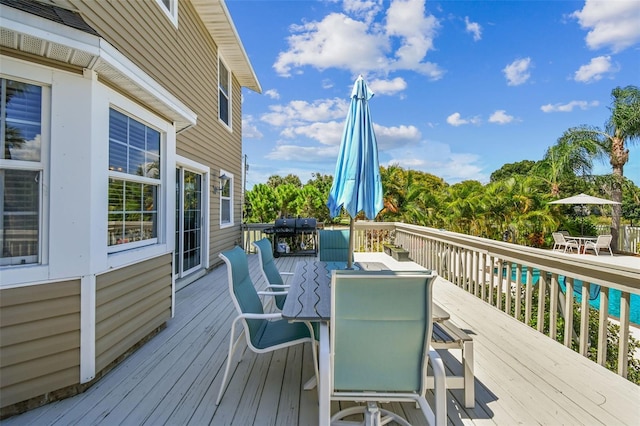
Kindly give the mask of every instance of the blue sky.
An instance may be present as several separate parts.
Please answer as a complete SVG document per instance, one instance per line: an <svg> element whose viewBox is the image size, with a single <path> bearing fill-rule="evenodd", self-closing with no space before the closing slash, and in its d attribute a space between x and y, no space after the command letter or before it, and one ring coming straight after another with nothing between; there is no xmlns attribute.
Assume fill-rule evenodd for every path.
<svg viewBox="0 0 640 426"><path fill-rule="evenodd" d="M369 1L273 1L227 0L227 6L262 87L262 95L243 88L243 151L248 157L247 187L264 182L272 175L297 174L305 184L313 172L333 174L351 89L357 76L362 73L375 95L369 103L378 143L380 165L392 164L432 173L451 184L473 178L486 184L491 173L506 163L541 159L549 146L553 145L566 129L583 124L604 127L611 104L611 91L615 86L640 85L640 0L576 1L427 1L417 0ZM624 174L640 186L640 143L633 144ZM595 173L609 173L608 162L596 162Z"/></svg>

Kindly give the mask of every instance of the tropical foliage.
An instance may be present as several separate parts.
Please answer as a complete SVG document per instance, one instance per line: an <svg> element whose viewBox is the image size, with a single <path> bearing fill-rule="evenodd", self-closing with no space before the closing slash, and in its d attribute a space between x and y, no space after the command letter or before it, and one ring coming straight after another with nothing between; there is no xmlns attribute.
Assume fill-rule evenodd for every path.
<svg viewBox="0 0 640 426"><path fill-rule="evenodd" d="M470 180L450 185L441 178L428 173L404 168L397 164L380 167L385 206L376 219L380 221L394 221L445 229L457 232L532 246L549 246L551 232L562 229L575 233L595 234L595 224L611 224L612 232L620 227L620 221L640 223L640 190L634 183L623 176L623 167L628 161L627 144L636 142L640 136L640 90L634 86L612 89L611 116L603 129L585 125L568 129L547 150L543 158L537 161L528 160L507 164L492 173L488 184ZM331 220L326 204L333 177L315 172L304 186L297 176L271 176L265 184L256 185L246 194L245 221L252 223L269 223L280 217L314 217L322 222L345 221L347 215ZM600 207L592 206L587 213L570 206L547 204L552 200L584 193L620 201L621 205ZM594 160L608 159L612 167L612 175L592 176Z"/></svg>

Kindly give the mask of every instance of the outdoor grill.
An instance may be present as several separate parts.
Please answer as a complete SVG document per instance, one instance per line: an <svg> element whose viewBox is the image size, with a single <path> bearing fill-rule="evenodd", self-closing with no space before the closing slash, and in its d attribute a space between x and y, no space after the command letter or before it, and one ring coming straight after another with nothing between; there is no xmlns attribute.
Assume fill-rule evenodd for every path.
<svg viewBox="0 0 640 426"><path fill-rule="evenodd" d="M272 235L273 251L275 257L285 254L306 255L317 255L317 220L314 218L283 218L275 220L273 227L265 229L263 232L268 235ZM287 239L292 243L288 254L283 250L278 250L281 239ZM307 247L307 243L311 243L312 247Z"/></svg>

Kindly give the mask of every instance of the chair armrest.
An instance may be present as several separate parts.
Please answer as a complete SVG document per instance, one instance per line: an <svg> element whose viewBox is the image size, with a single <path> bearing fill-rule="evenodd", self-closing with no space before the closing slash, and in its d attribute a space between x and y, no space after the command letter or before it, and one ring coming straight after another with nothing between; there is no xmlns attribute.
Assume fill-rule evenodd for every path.
<svg viewBox="0 0 640 426"><path fill-rule="evenodd" d="M290 275L290 276L294 275L294 272L280 272L280 275Z"/></svg>
<svg viewBox="0 0 640 426"><path fill-rule="evenodd" d="M444 364L440 356L434 348L430 346L429 355L429 361L432 367L434 376L435 414L435 422L437 426L445 426L447 423L446 380L446 376Z"/></svg>
<svg viewBox="0 0 640 426"><path fill-rule="evenodd" d="M279 313L267 313L263 314L247 313L243 313L237 317L237 319L241 318L246 319L281 319L283 314Z"/></svg>
<svg viewBox="0 0 640 426"><path fill-rule="evenodd" d="M279 295L288 295L288 292L286 291L278 291L280 292L272 291L258 291L257 294L260 295L276 296Z"/></svg>
<svg viewBox="0 0 640 426"><path fill-rule="evenodd" d="M267 288L281 288L286 289L290 288L290 285L280 285L276 284L272 285L267 285Z"/></svg>

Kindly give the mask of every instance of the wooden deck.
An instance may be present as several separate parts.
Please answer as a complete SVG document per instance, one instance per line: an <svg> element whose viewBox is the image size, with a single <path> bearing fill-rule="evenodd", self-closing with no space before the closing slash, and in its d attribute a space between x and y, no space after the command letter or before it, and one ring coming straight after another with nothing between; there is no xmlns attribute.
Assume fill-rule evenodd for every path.
<svg viewBox="0 0 640 426"><path fill-rule="evenodd" d="M176 293L176 315L160 333L84 393L4 420L2 425L117 425L227 425L313 425L317 423L317 392L302 390L303 383L313 375L310 346L279 350L271 354L255 355L248 350L234 372L220 407L214 404L222 377L227 351L233 307L227 292L226 268L220 267ZM439 278L434 287L434 300L447 310L456 324L474 337L476 409L463 409L463 390L449 391L449 424L582 424L635 425L640 417L640 388L561 345ZM395 405L390 407L417 424L424 424L411 404ZM448 368L458 371L459 350L441 354ZM257 256L249 255L251 274L259 288L264 284L259 277ZM281 270L293 270L297 257L283 257L276 260Z"/></svg>

